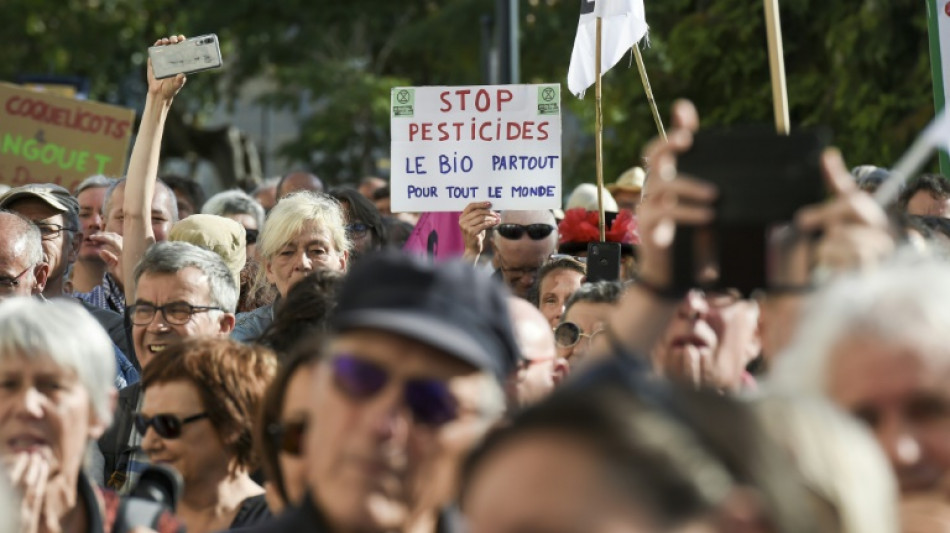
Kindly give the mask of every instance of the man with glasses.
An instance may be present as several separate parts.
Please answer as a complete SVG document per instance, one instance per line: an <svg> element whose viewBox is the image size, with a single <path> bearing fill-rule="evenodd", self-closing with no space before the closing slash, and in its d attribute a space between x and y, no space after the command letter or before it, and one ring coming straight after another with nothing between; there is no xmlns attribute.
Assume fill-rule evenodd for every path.
<svg viewBox="0 0 950 533"><path fill-rule="evenodd" d="M434 264L393 252L382 252L354 266L343 285L333 321L333 333L319 363L314 367L309 425L305 444L309 492L301 506L287 510L274 522L249 531L275 531L364 532L407 531L430 533L461 531L452 507L461 460L505 410L502 383L509 377L518 358L518 347L512 332L506 298L499 284L481 271L459 262Z"/></svg>
<svg viewBox="0 0 950 533"><path fill-rule="evenodd" d="M217 254L185 242L163 242L152 245L134 271L135 299L127 308L126 313L132 325L132 335L135 352L143 369L160 353L180 339L199 336L227 337L234 326L238 292L232 273ZM141 408L142 390L138 383L120 391L116 418L112 428L98 441L105 460L105 480L113 488L127 490L135 485L138 475L148 462L140 450L141 437L132 430L134 414Z"/></svg>
<svg viewBox="0 0 950 533"><path fill-rule="evenodd" d="M42 248L45 261L50 266L43 294L47 297L63 296L67 269L75 260L82 237L78 227L78 203L65 188L52 184L30 184L10 189L0 197L0 208L15 212L32 221L40 230L42 237Z"/></svg>
<svg viewBox="0 0 950 533"><path fill-rule="evenodd" d="M476 263L485 248L485 239L488 229L494 228L492 243L494 254L492 262L496 272L515 295L527 299L530 291L534 284L538 269L550 255L556 252L558 239L557 227L554 215L548 210L530 211L507 210L500 213L493 212L489 202L477 202L467 205L459 220L465 243L464 258Z"/></svg>
<svg viewBox="0 0 950 533"><path fill-rule="evenodd" d="M40 230L23 216L13 212L0 210L0 299L18 296L33 296L41 294L45 285L49 269L48 264L44 261Z"/></svg>

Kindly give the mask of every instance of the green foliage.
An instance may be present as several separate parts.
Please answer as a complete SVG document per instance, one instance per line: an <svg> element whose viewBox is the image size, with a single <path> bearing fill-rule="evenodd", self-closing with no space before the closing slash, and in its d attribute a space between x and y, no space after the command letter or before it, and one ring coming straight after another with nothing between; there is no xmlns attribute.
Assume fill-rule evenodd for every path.
<svg viewBox="0 0 950 533"><path fill-rule="evenodd" d="M92 79L92 99L128 103L130 81L141 82L146 45L172 31L193 35L213 31L220 35L228 66L221 76L194 76L183 95L187 103L178 107L199 116L212 102L237 97L245 81L262 77L273 81L274 90L262 98L264 105L300 111L302 136L282 149L286 158L312 164L317 172L331 179L351 179L372 171L376 159L388 154L388 91L393 85L481 84L481 17L493 15L494 3L484 0L354 0L338 2L236 0L199 2L168 0L3 0L1 80L23 73L80 74ZM859 3L810 0L782 0L781 9L792 127L829 123L849 163L892 164L933 113L925 7L919 0L869 0ZM772 121L772 103L762 2L743 0L646 0L651 45L642 52L663 117L677 97L695 101L705 126ZM639 161L643 147L656 133L637 70L625 60L604 76L605 176L608 181ZM520 7L523 82L565 82L577 21L577 0L522 0ZM565 181L570 184L593 180L593 141L588 137L565 147ZM564 91L565 104L589 135L593 132L593 90L581 101Z"/></svg>

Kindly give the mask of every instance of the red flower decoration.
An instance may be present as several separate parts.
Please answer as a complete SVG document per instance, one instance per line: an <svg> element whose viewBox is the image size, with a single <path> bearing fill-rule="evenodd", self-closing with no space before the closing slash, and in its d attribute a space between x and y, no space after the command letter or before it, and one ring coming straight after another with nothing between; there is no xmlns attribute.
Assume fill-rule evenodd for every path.
<svg viewBox="0 0 950 533"><path fill-rule="evenodd" d="M565 211L565 217L558 226L560 244L594 242L599 241L599 215L597 211L588 211L583 208L575 208ZM621 210L605 233L606 242L617 242L625 244L639 244L639 240L636 234L637 223L635 218L629 210Z"/></svg>

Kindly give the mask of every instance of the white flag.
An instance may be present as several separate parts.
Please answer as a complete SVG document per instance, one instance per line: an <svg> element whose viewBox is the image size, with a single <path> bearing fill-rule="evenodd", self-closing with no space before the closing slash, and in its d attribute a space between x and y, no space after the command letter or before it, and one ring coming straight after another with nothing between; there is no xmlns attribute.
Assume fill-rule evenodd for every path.
<svg viewBox="0 0 950 533"><path fill-rule="evenodd" d="M602 74L611 68L639 41L646 35L648 28L646 21L643 0L581 0L581 13L568 74L568 88L574 94L579 96L596 81L595 57L596 45L596 18L602 18L602 47L601 68Z"/></svg>

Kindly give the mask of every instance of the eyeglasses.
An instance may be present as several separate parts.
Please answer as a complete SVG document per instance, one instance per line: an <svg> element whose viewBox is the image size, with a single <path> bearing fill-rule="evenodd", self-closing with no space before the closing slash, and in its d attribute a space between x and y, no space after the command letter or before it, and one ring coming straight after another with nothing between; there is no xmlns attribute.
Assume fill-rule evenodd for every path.
<svg viewBox="0 0 950 533"><path fill-rule="evenodd" d="M496 252L495 256L498 258L499 264L499 269L514 280L517 280L528 276L535 277L541 265L534 266L512 267L507 266L502 253Z"/></svg>
<svg viewBox="0 0 950 533"><path fill-rule="evenodd" d="M161 437L167 439L176 439L180 437L184 425L200 420L209 416L208 412L204 412L181 419L177 415L169 414L158 414L152 417L147 417L138 412L135 416L134 424L137 431L144 437L150 426L154 428L155 432Z"/></svg>
<svg viewBox="0 0 950 533"><path fill-rule="evenodd" d="M742 293L737 289L724 289L705 291L694 289L689 294L695 294L702 297L711 308L720 309L728 307L736 303L742 299Z"/></svg>
<svg viewBox="0 0 950 533"><path fill-rule="evenodd" d="M569 259L580 263L587 264L587 257L583 257L566 254L555 253L548 256L548 262L553 262L561 260Z"/></svg>
<svg viewBox="0 0 950 533"><path fill-rule="evenodd" d="M404 386L404 400L416 422L429 426L437 427L446 424L458 416L458 406L446 383L439 379L407 379ZM351 399L357 401L368 400L381 392L391 378L390 373L382 366L351 355L339 355L330 362L335 384L340 391Z"/></svg>
<svg viewBox="0 0 950 533"><path fill-rule="evenodd" d="M20 279L36 265L34 264L29 266L24 270L20 273L14 277L0 277L0 288L7 290L11 290L19 286Z"/></svg>
<svg viewBox="0 0 950 533"><path fill-rule="evenodd" d="M34 224L39 228L42 240L52 240L59 236L63 231L72 232L78 231L76 229L52 223L38 222Z"/></svg>
<svg viewBox="0 0 950 533"><path fill-rule="evenodd" d="M570 348L579 343L581 339L586 337L590 343L591 341L604 330L600 329L588 334L584 333L580 326L572 322L563 322L554 328L554 333L556 345L562 348Z"/></svg>
<svg viewBox="0 0 950 533"><path fill-rule="evenodd" d="M259 234L259 230L255 229L245 229L246 235L246 244L250 245L252 244L256 244Z"/></svg>
<svg viewBox="0 0 950 533"><path fill-rule="evenodd" d="M540 240L546 238L554 231L555 227L548 224L537 223L537 224L522 225L518 224L500 224L495 228L499 235L506 239L515 240L520 239L526 232L532 240Z"/></svg>
<svg viewBox="0 0 950 533"><path fill-rule="evenodd" d="M370 227L369 225L361 222L349 224L346 227L346 232L348 236L352 236L361 237L369 231Z"/></svg>
<svg viewBox="0 0 950 533"><path fill-rule="evenodd" d="M138 303L128 307L127 312L131 320L134 325L143 326L151 324L156 313L160 311L164 319L168 324L175 325L183 325L188 323L194 314L214 310L223 311L223 308L212 306L196 306L183 302L174 302L161 306L157 306L147 303Z"/></svg>
<svg viewBox="0 0 950 533"><path fill-rule="evenodd" d="M267 431L273 445L278 450L292 456L297 456L301 455L303 447L303 440L306 429L306 420L295 421L280 423L275 423L268 426Z"/></svg>

